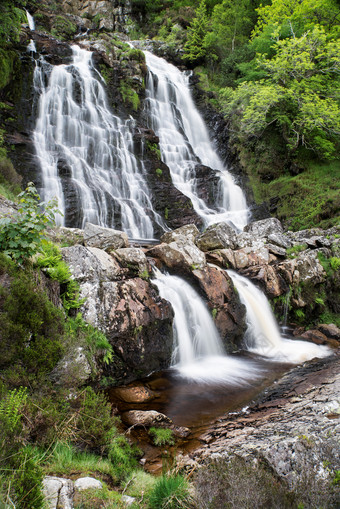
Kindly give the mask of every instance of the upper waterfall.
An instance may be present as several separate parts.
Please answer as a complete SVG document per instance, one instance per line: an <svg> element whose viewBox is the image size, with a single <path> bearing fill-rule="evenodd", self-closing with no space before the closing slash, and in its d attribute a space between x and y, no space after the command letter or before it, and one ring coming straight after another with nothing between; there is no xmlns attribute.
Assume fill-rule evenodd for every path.
<svg viewBox="0 0 340 509"><path fill-rule="evenodd" d="M251 362L244 359L239 359L225 354L221 340L211 315L203 300L188 282L180 277L162 273L154 268L156 277L152 281L158 288L161 297L169 301L173 307L174 313L173 331L174 331L173 364L182 376L197 382L207 383L216 382L234 385L244 385L258 376L258 371Z"/></svg>
<svg viewBox="0 0 340 509"><path fill-rule="evenodd" d="M193 101L190 93L188 76L171 64L147 51L145 51L147 65L149 72L146 91L147 97L146 105L149 117L150 127L159 135L162 158L169 167L174 185L184 194L190 198L197 213L204 221L206 225L223 221L230 221L239 228L243 229L247 222L248 212L245 197L240 187L235 184L232 177L217 154L209 137L206 126ZM215 205L212 210L197 194L197 185L195 167L198 162L215 170L219 180L219 188L215 198Z"/></svg>
<svg viewBox="0 0 340 509"><path fill-rule="evenodd" d="M73 56L72 64L51 66L42 59L36 67L34 77L35 90L39 95L38 116L33 136L37 156L42 172L42 194L45 201L56 196L66 225L82 227L87 221L104 226L121 228L132 238L154 238L153 222L162 225L162 220L153 209L148 188L144 177L145 171L143 163L134 156L133 131L134 122L131 118L125 122L110 112L100 74L95 75L92 63L92 53L77 46L72 46ZM76 200L76 218L70 219L70 200Z"/></svg>
<svg viewBox="0 0 340 509"><path fill-rule="evenodd" d="M275 360L292 363L299 363L317 357L325 357L331 353L328 347L300 340L291 340L281 337L280 331L268 301L264 293L260 290L248 279L232 271L228 270L227 272L232 279L241 299L247 310L247 324L248 326L245 337L247 349L262 356L268 357Z"/></svg>

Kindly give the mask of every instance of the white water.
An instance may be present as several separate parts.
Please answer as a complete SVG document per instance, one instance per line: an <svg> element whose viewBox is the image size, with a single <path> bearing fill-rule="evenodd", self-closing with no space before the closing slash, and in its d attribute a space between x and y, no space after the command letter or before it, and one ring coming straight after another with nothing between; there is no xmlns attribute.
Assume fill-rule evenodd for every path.
<svg viewBox="0 0 340 509"><path fill-rule="evenodd" d="M174 334L173 365L183 377L202 383L208 383L215 382L236 385L246 384L258 376L258 371L251 362L226 355L219 335L211 316L204 302L195 290L188 283L178 276L163 274L154 268L156 277L153 282L158 288L161 297L169 301L174 309Z"/></svg>
<svg viewBox="0 0 340 509"><path fill-rule="evenodd" d="M34 31L35 29L35 24L34 19L30 13L26 10L26 14L29 27L31 31Z"/></svg>
<svg viewBox="0 0 340 509"><path fill-rule="evenodd" d="M264 293L260 290L250 281L246 278L232 271L228 270L228 274L232 278L234 285L239 293L241 300L246 307L247 311L247 320L246 345L248 350L276 361L295 363L297 364L311 359L315 357L324 357L332 353L327 346L319 345L300 340L290 340L282 337L269 303Z"/></svg>
<svg viewBox="0 0 340 509"><path fill-rule="evenodd" d="M77 223L71 226L83 227L88 222L104 226L122 228L131 238L154 238L153 222L158 223L164 229L161 218L153 209L150 198L150 193L144 177L145 172L143 163L134 156L133 138L132 131L134 124L132 119L124 122L110 112L105 91L99 77L95 77L92 62L92 53L77 46L72 46L73 62L69 65L51 66L41 59L35 70L34 77L35 90L39 95L38 116L33 136L37 158L40 164L42 173L42 194L45 201L57 196L59 208L66 218L62 222L67 223L69 200L65 187L65 181L75 196L78 213ZM58 163L66 167L67 179L61 177Z"/></svg>
<svg viewBox="0 0 340 509"><path fill-rule="evenodd" d="M248 211L244 195L240 187L235 184L232 177L218 156L209 137L206 127L192 99L189 87L189 79L187 75L163 59L145 51L146 61L149 71L147 83L147 98L146 105L150 121L150 126L160 138L160 146L162 159L169 167L174 185L184 194L190 198L197 213L204 221L206 225L223 221L231 221L237 228L242 229L247 223ZM215 209L211 208L201 199L197 195L197 185L195 167L199 162L215 170L219 180L219 188L215 198Z"/></svg>

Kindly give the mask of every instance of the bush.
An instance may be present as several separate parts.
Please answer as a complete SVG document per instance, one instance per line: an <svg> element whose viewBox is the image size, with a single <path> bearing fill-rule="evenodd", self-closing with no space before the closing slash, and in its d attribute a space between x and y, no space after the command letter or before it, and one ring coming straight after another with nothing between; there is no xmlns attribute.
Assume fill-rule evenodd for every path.
<svg viewBox="0 0 340 509"><path fill-rule="evenodd" d="M21 264L27 263L30 258L38 252L42 251L43 246L44 232L46 227L54 225L55 219L55 215L58 213L56 200L53 200L47 204L43 203L39 204L40 198L33 183L29 183L25 191L19 194L19 213L13 218L7 217L0 219L0 250L17 262ZM44 211L40 208L45 205Z"/></svg>

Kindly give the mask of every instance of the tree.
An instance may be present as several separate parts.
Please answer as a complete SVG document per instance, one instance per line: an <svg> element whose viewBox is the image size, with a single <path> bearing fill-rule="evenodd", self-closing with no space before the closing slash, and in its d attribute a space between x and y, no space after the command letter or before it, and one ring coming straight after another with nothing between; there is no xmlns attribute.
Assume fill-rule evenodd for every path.
<svg viewBox="0 0 340 509"><path fill-rule="evenodd" d="M255 136L259 137L272 124L279 128L291 152L302 146L314 150L321 157L328 159L335 157L340 131L339 85L340 63L340 42L329 37L321 27L316 27L302 36L278 41L276 54L271 60L263 56L258 59L258 66L266 72L266 78L255 83L244 83L235 92L228 111L237 111L241 119L240 129L244 137Z"/></svg>
<svg viewBox="0 0 340 509"><path fill-rule="evenodd" d="M196 11L196 15L187 30L188 34L187 37L187 41L184 47L185 52L183 57L191 62L197 63L205 57L207 53L206 42L206 37L208 30L209 25L209 21L206 8L205 0L201 0L200 4Z"/></svg>

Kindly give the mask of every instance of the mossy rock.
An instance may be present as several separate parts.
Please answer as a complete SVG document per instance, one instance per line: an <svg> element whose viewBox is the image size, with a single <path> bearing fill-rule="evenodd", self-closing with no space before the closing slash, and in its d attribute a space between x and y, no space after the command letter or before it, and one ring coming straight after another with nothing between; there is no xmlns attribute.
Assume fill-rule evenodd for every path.
<svg viewBox="0 0 340 509"><path fill-rule="evenodd" d="M56 16L54 19L51 31L52 35L56 36L62 40L72 40L77 31L77 26L65 17L61 16Z"/></svg>

